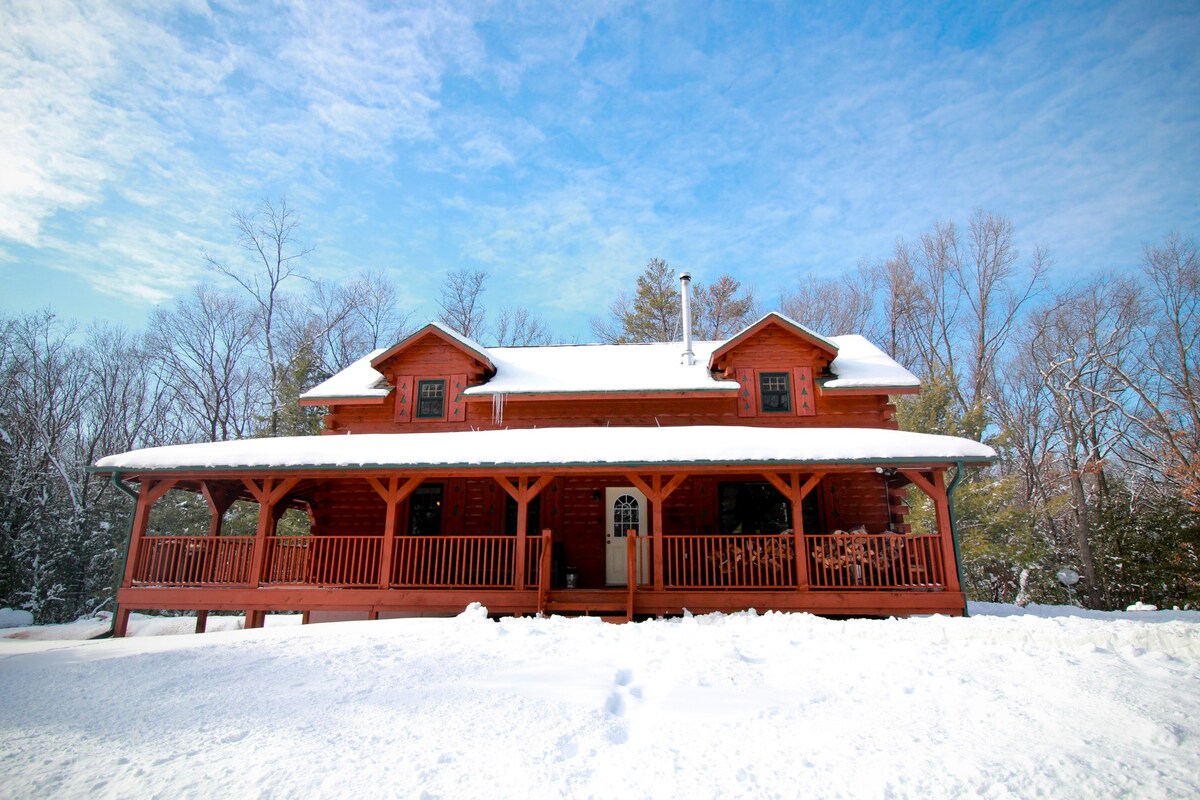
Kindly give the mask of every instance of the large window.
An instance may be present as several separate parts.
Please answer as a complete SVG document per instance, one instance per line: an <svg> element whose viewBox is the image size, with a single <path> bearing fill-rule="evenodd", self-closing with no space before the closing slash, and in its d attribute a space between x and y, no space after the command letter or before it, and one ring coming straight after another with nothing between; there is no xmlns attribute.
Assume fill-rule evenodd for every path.
<svg viewBox="0 0 1200 800"><path fill-rule="evenodd" d="M540 533L541 508L541 495L539 494L529 501L527 511L527 520L526 531L527 535L536 535ZM505 534L510 535L516 535L517 529L518 503L510 495L506 495L505 522Z"/></svg>
<svg viewBox="0 0 1200 800"><path fill-rule="evenodd" d="M776 534L792 529L791 504L769 484L764 482L724 482L719 484L720 530L722 534ZM803 500L802 507L804 530L809 533L819 532L820 519L817 500L818 492L813 491Z"/></svg>
<svg viewBox="0 0 1200 800"><path fill-rule="evenodd" d="M441 531L441 526L443 491L443 486L439 484L420 485L411 495L409 501L409 515L408 534L413 535L439 535Z"/></svg>
<svg viewBox="0 0 1200 800"><path fill-rule="evenodd" d="M774 413L791 412L792 408L789 377L787 372L764 372L759 374L759 393L761 409L764 413Z"/></svg>
<svg viewBox="0 0 1200 800"><path fill-rule="evenodd" d="M417 403L416 418L435 419L442 419L445 415L445 380L420 380L417 387Z"/></svg>

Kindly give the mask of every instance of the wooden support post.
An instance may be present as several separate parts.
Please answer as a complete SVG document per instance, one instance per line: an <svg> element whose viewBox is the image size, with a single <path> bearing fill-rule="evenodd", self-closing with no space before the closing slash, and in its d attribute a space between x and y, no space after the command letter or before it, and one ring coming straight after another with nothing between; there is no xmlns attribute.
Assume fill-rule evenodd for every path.
<svg viewBox="0 0 1200 800"><path fill-rule="evenodd" d="M209 536L219 536L221 532L223 517L237 497L237 492L232 489L215 486L209 481L202 481L200 485L201 492L210 510L210 517Z"/></svg>
<svg viewBox="0 0 1200 800"><path fill-rule="evenodd" d="M804 537L803 516L803 501L824 477L825 473L818 472L811 474L802 484L799 472L790 472L787 477L772 473L764 473L764 477L789 501L792 510L793 526L793 543L796 577L796 587L798 591L805 591L809 589L808 559Z"/></svg>
<svg viewBox="0 0 1200 800"><path fill-rule="evenodd" d="M663 504L665 500L688 476L687 472L673 475L664 486L662 474L654 474L648 483L637 474L626 474L627 479L645 495L652 508L652 526L651 530L653 577L654 590L659 591L665 587L663 512Z"/></svg>
<svg viewBox="0 0 1200 800"><path fill-rule="evenodd" d="M654 498L652 501L653 573L655 591L662 591L665 586L664 568L663 509L663 502L665 496L662 490L662 476L657 474L652 477L652 489Z"/></svg>
<svg viewBox="0 0 1200 800"><path fill-rule="evenodd" d="M505 476L493 476L496 481L517 503L517 526L515 546L514 590L525 590L525 557L527 546L526 528L528 519L528 503L542 491L553 479L553 475L544 475L536 480L533 484L529 484L529 476L520 476L515 487Z"/></svg>
<svg viewBox="0 0 1200 800"><path fill-rule="evenodd" d="M128 623L131 611L131 609L122 606L118 606L115 615L113 634L114 638L121 638L127 636Z"/></svg>
<svg viewBox="0 0 1200 800"><path fill-rule="evenodd" d="M196 618L195 633L206 633L206 624L209 612L205 610L198 610L196 613Z"/></svg>
<svg viewBox="0 0 1200 800"><path fill-rule="evenodd" d="M176 480L165 480L156 482L144 482L139 492L134 517L129 552L126 559L125 570L121 586L125 588L131 587L137 565L141 544L147 529L149 514L153 504L175 485Z"/></svg>
<svg viewBox="0 0 1200 800"><path fill-rule="evenodd" d="M952 527L950 523L949 504L944 482L944 470L934 470L927 474L914 470L900 470L902 474L915 484L933 501L942 554L943 577L947 591L957 592L961 591L954 548Z"/></svg>
<svg viewBox="0 0 1200 800"><path fill-rule="evenodd" d="M261 583L267 556L267 538L274 534L275 525L283 509L278 514L275 508L295 486L299 482L299 478L290 478L278 480L273 478L265 478L261 486L249 479L243 479L243 483L260 504L256 530L249 585L257 588Z"/></svg>
<svg viewBox="0 0 1200 800"><path fill-rule="evenodd" d="M382 541L378 587L384 590L390 586L393 573L396 534L399 523L398 516L400 503L410 495L423 481L422 477L414 477L407 480L404 484L400 485L398 476L391 476L386 486L378 479L369 476L367 480L387 504L384 533Z"/></svg>

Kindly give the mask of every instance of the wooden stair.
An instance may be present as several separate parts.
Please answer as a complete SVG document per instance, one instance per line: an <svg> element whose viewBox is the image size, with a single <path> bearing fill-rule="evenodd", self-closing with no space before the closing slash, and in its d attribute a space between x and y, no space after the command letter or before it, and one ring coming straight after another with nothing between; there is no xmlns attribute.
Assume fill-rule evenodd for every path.
<svg viewBox="0 0 1200 800"><path fill-rule="evenodd" d="M623 623L631 620L631 609L627 607L627 590L623 587L604 589L565 589L551 590L548 595L545 609L546 613L560 616L575 617L581 616L598 617L606 622Z"/></svg>

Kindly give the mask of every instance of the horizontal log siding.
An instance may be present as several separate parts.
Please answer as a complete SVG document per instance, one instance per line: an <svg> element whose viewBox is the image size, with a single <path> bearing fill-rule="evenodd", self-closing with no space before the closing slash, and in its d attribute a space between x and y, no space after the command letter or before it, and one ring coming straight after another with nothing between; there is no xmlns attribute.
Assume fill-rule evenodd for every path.
<svg viewBox="0 0 1200 800"><path fill-rule="evenodd" d="M385 527L386 504L374 489L363 479L332 480L325 483L315 492L312 505L316 531L321 535L360 536L367 535L382 535ZM401 515L401 524L407 520L406 515Z"/></svg>
<svg viewBox="0 0 1200 800"><path fill-rule="evenodd" d="M568 399L510 400L505 403L503 422L499 426L492 423L490 402L467 402L466 420L462 423L442 422L399 424L392 422L392 406L337 406L329 416L335 427L326 433L381 433L548 427L622 427L739 425L773 427L803 427L896 428L894 409L885 396L846 396L826 395L818 398L816 416L774 415L767 417L738 417L733 393L727 398L665 397L661 399L630 399L576 400Z"/></svg>

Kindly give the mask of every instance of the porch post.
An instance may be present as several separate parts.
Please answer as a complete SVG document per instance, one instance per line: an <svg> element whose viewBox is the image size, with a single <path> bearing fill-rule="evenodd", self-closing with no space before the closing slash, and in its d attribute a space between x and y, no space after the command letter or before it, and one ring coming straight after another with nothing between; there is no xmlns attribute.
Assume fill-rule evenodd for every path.
<svg viewBox="0 0 1200 800"><path fill-rule="evenodd" d="M223 522L223 516L228 510L236 498L237 493L229 488L218 489L213 487L209 481L202 481L201 486L201 492L210 511L209 537L215 537L220 535Z"/></svg>
<svg viewBox="0 0 1200 800"><path fill-rule="evenodd" d="M944 481L944 470L935 470L932 475L935 494L934 498L945 572L945 580L948 591L957 592L961 591L961 587L958 577L958 568L953 539L953 530L950 519L949 510L949 504Z"/></svg>
<svg viewBox="0 0 1200 800"><path fill-rule="evenodd" d="M398 476L389 477L386 487L379 479L368 476L367 480L386 503L386 515L380 562L380 567L378 584L381 589L388 589L392 579L399 505L405 499L422 483L423 477L415 477L408 479L401 487Z"/></svg>
<svg viewBox="0 0 1200 800"><path fill-rule="evenodd" d="M651 484L653 492L652 507L653 564L654 580L654 587L657 592L663 590L665 585L664 573L663 504L662 477L659 473L652 476Z"/></svg>
<svg viewBox="0 0 1200 800"><path fill-rule="evenodd" d="M516 562L514 572L514 590L523 590L525 586L525 576L526 530L528 518L528 480L527 476L520 476L518 480L517 488L518 492L517 501Z"/></svg>
<svg viewBox="0 0 1200 800"><path fill-rule="evenodd" d="M542 491L555 477L551 474L540 476L531 486L528 476L520 476L515 487L505 476L495 474L493 478L517 504L517 527L515 545L514 590L525 590L525 556L527 549L527 540L526 529L528 518L528 503Z"/></svg>
<svg viewBox="0 0 1200 800"><path fill-rule="evenodd" d="M802 485L799 472L791 472L788 481L776 474L764 473L764 477L782 494L788 499L792 510L794 559L796 575L796 587L799 592L809 589L808 558L805 549L803 518L803 501L824 477L826 473L818 472L812 473Z"/></svg>
<svg viewBox="0 0 1200 800"><path fill-rule="evenodd" d="M272 478L265 478L261 486L248 479L242 481L260 504L251 567L249 586L256 588L260 585L267 557L267 538L274 533L276 523L280 514L276 514L275 507L299 481L298 477L279 480Z"/></svg>
<svg viewBox="0 0 1200 800"><path fill-rule="evenodd" d="M928 475L915 470L901 470L901 474L905 475L925 493L934 503L943 563L943 577L947 591L961 592L961 585L958 578L958 568L954 547L952 527L950 523L949 504L944 482L944 469L932 469Z"/></svg>
<svg viewBox="0 0 1200 800"><path fill-rule="evenodd" d="M153 504L175 485L176 480L164 480L156 482L147 481L143 483L136 506L129 553L126 562L122 584L123 588L131 587L137 564L138 557L147 527L149 514Z"/></svg>
<svg viewBox="0 0 1200 800"><path fill-rule="evenodd" d="M131 587L137 568L142 543L147 529L149 514L153 504L175 485L175 480L150 481L143 479L138 493L134 516L131 523L131 532L129 550L126 557L124 573L121 584L122 589ZM113 637L122 637L126 635L130 609L123 607L118 600L114 618Z"/></svg>
<svg viewBox="0 0 1200 800"><path fill-rule="evenodd" d="M270 495L274 485L274 480L269 478L264 480L261 489L254 491L257 487L252 488L260 505L258 516L251 566L250 585L256 588L260 585L266 558L267 537L273 530L273 509L270 500ZM248 611L246 618L246 627L252 627L252 612Z"/></svg>

